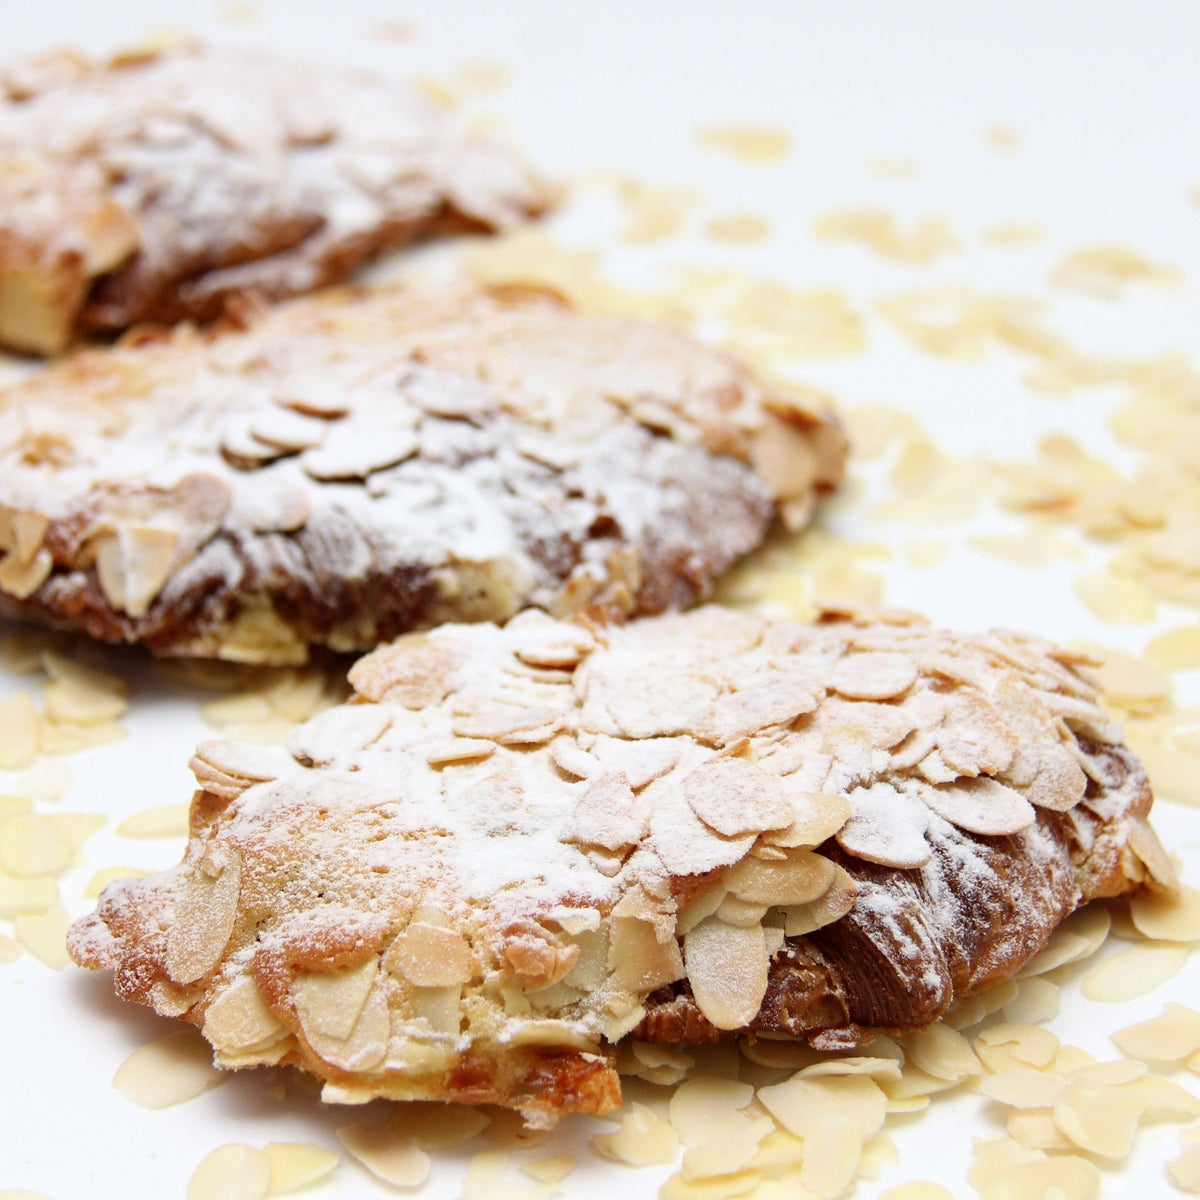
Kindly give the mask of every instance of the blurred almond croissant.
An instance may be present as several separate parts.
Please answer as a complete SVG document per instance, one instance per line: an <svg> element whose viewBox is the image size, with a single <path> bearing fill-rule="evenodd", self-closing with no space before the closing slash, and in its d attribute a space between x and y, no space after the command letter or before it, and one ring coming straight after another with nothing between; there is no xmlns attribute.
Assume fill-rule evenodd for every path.
<svg viewBox="0 0 1200 1200"><path fill-rule="evenodd" d="M537 1125L570 1111L606 1113L620 1102L613 1046L625 1037L691 1043L756 1031L796 1036L819 1048L850 1048L881 1032L927 1027L954 1001L1008 978L1037 954L1062 919L1091 899L1175 886L1171 866L1146 819L1152 799L1144 771L1100 708L1079 656L1015 633L956 635L907 621L835 617L806 626L712 607L615 626L526 612L506 625L446 626L375 651L353 667L354 698L297 728L285 749L205 742L192 763L199 784L184 863L160 875L112 885L68 939L76 963L114 970L117 994L199 1025L223 1067L295 1063L325 1080L325 1099L422 1098L511 1105Z"/></svg>

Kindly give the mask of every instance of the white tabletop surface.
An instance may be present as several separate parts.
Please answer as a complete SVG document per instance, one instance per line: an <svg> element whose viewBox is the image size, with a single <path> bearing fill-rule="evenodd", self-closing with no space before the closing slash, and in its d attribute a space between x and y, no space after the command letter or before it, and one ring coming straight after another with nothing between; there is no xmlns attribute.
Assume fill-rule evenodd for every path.
<svg viewBox="0 0 1200 1200"><path fill-rule="evenodd" d="M865 320L866 348L856 355L777 363L782 374L826 388L847 407L876 402L911 411L952 454L1021 459L1044 433L1064 432L1121 467L1134 461L1105 425L1122 392L1098 387L1051 399L1024 385L1028 363L999 351L978 362L954 363L924 355L899 337L874 308L880 296L947 283L1043 298L1048 322L1087 350L1148 358L1195 351L1200 322L1200 71L1200 6L1183 2L965 3L961 0L713 3L651 0L384 3L361 0L182 4L166 0L44 1L4 6L2 46L6 56L68 43L99 52L168 30L440 80L462 98L465 117L488 116L552 175L579 185L549 229L560 243L599 250L602 268L629 285L678 287L679 267L730 267L798 289L834 288ZM133 1048L171 1029L170 1023L112 998L107 978L72 969L53 973L27 954L0 969L0 1052L7 1100L0 1106L0 1188L27 1188L55 1199L183 1196L189 1175L206 1152L225 1142L313 1141L336 1149L333 1130L349 1118L296 1090L283 1102L266 1092L267 1075L251 1071L188 1103L154 1113L136 1107L111 1088L112 1073ZM855 468L859 485L826 519L837 536L890 551L866 566L884 578L883 599L959 629L1001 625L1139 651L1156 631L1196 622L1196 611L1161 604L1154 624L1105 624L1075 596L1074 577L1105 562L1107 550L1092 543L1036 572L980 553L965 540L977 530L1019 530L1023 523L986 502L971 521L879 523L870 510L886 491L874 466ZM88 910L82 885L99 865L165 866L178 860L182 840L128 841L113 831L122 816L189 797L188 753L206 731L198 695L151 674L133 651L113 660L136 684L127 742L69 757L74 783L61 809L106 814L110 824L87 843L87 864L64 877L63 897L74 916ZM964 1197L972 1137L1002 1133L1000 1110L963 1091L920 1114L888 1121L901 1157L853 1195L871 1198L903 1180L928 1177ZM818 239L813 224L831 210L885 208L902 222L942 215L962 246L926 266L888 262L859 245ZM1071 250L1094 243L1120 244L1179 270L1183 281L1171 289L1135 289L1115 302L1049 288L1049 272ZM1200 961L1195 957L1159 991L1119 1007L1090 1002L1069 984L1055 1032L1105 1058L1114 1056L1107 1033L1200 991ZM622 242L613 175L695 190L696 200L681 235L644 245ZM574 1149L582 1164L563 1186L565 1196L651 1198L667 1169L625 1169L594 1159L585 1143L604 1123L575 1118L538 1155ZM1176 1126L1161 1123L1144 1131L1128 1163L1106 1177L1105 1196L1168 1194L1162 1162L1177 1152ZM731 122L787 130L791 149L778 161L754 166L701 143L698 130ZM1155 821L1193 880L1200 880L1200 812L1162 802ZM770 222L770 237L745 247L716 244L700 232L709 216L752 211ZM347 1158L314 1196L371 1196L387 1192ZM438 1156L427 1196L457 1197L469 1148ZM1006 250L984 242L981 231L1009 221L1038 222L1043 241ZM914 570L904 552L912 537L945 541L948 553L931 567ZM480 61L506 68L505 86L471 90ZM1176 700L1200 703L1200 671L1176 675ZM442 247L407 263L444 265L459 251ZM0 673L0 696L29 683Z"/></svg>

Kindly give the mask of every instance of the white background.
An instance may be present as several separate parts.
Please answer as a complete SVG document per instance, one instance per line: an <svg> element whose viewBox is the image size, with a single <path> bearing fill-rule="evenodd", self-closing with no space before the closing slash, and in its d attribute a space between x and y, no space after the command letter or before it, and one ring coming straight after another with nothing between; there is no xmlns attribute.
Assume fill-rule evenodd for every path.
<svg viewBox="0 0 1200 1200"><path fill-rule="evenodd" d="M661 264L732 264L799 288L836 287L864 314L880 294L943 281L1044 294L1049 268L1081 243L1118 242L1183 270L1184 286L1116 302L1056 296L1052 323L1087 350L1146 355L1194 351L1200 323L1200 210L1190 195L1200 184L1200 7L1190 3L673 3L621 0L598 3L286 3L211 6L107 0L103 3L5 2L0 11L5 56L69 43L100 52L166 29L413 75L450 79L464 61L492 60L510 69L511 85L470 109L503 115L508 134L551 174L567 180L600 169L701 189L708 214L750 209L769 217L774 236L752 249L715 248L697 236L638 251L618 244L611 224L580 195L555 222L562 238L603 248L614 274L648 281ZM246 1074L186 1105L153 1114L134 1107L110 1088L111 1074L131 1050L171 1025L110 997L108 979L70 969L55 975L27 956L0 971L0 1055L6 1083L0 1121L0 1188L32 1188L55 1199L180 1195L202 1155L225 1141L311 1140L334 1147L333 1128L362 1114L326 1110L294 1082L286 1102L270 1097L264 1073ZM911 410L954 452L1024 456L1045 431L1068 432L1116 463L1129 461L1103 425L1115 395L1091 391L1055 401L1026 392L1013 357L963 367L920 356L872 317L865 355L794 368L794 376L825 385L847 404L880 401ZM111 831L122 815L188 797L187 753L203 733L198 696L148 674L134 651L114 660L137 684L128 742L71 759L76 784L63 809L106 813L111 824L88 844L88 865L65 878L64 895L74 914L86 911L80 888L97 865L165 865L179 858L178 842L128 842ZM985 557L960 544L965 532L873 526L862 502L842 505L832 519L840 533L897 547L911 535L950 536L953 553L925 572L885 562L886 600L963 629L1000 624L1139 649L1153 628L1104 626L1073 597L1071 563L1033 574ZM935 1178L963 1197L971 1136L1003 1132L997 1112L969 1094L888 1123L902 1160L855 1194L867 1198L907 1178ZM903 218L942 213L956 226L966 248L931 267L898 267L853 246L814 240L812 222L828 210L880 206ZM1117 1011L1069 993L1055 1031L1107 1058L1106 1031L1157 1012L1164 998L1194 998L1200 976L1195 960L1160 992ZM584 1144L599 1123L569 1120L548 1154L574 1143L585 1163L563 1186L567 1196L651 1198L664 1172L593 1164ZM694 134L702 126L737 121L784 127L793 135L793 150L780 164L752 167L699 145ZM1167 1193L1161 1162L1177 1152L1174 1126L1157 1126L1144 1133L1123 1178L1106 1181L1107 1196ZM1200 879L1199 814L1163 803L1156 819L1171 847ZM1020 218L1043 222L1050 238L1028 249L1000 251L981 245L980 230ZM471 1148L439 1157L428 1195L455 1196ZM371 1196L377 1186L348 1160L317 1195ZM879 157L913 160L921 169L913 179L883 178L866 167ZM1000 154L984 134L999 123L1020 132L1020 149ZM408 41L380 42L372 33L382 18L412 25ZM1163 607L1159 629L1189 622L1196 614ZM1180 699L1200 700L1195 672L1179 680ZM986 511L978 527L1018 527ZM26 683L0 677L0 694Z"/></svg>

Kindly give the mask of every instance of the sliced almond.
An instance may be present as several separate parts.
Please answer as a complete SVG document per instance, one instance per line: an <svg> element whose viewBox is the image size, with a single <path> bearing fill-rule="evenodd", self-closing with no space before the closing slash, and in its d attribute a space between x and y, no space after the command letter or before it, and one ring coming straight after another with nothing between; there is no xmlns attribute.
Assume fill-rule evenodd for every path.
<svg viewBox="0 0 1200 1200"><path fill-rule="evenodd" d="M105 597L114 608L137 620L146 614L169 577L174 565L178 534L173 528L134 523L121 523L113 535L100 538L96 543L96 567L98 581Z"/></svg>
<svg viewBox="0 0 1200 1200"><path fill-rule="evenodd" d="M341 1157L335 1152L311 1143L295 1142L275 1142L266 1144L263 1150L269 1162L270 1168L268 1195L273 1196L287 1194L305 1188L329 1175L336 1167Z"/></svg>
<svg viewBox="0 0 1200 1200"><path fill-rule="evenodd" d="M240 975L211 1002L205 1012L203 1029L204 1035L218 1050L236 1054L248 1052L278 1037L285 1029L268 1007L252 975Z"/></svg>
<svg viewBox="0 0 1200 1200"><path fill-rule="evenodd" d="M980 1091L986 1096L1003 1104L1020 1109L1033 1108L1050 1108L1070 1089L1070 1083L1059 1076L1030 1068L1017 1068L985 1076L980 1083Z"/></svg>
<svg viewBox="0 0 1200 1200"><path fill-rule="evenodd" d="M231 852L219 872L211 876L201 870L193 871L183 884L175 909L175 920L168 933L165 963L169 975L177 983L186 984L200 979L215 967L232 933L237 917L237 905L241 883L241 860Z"/></svg>
<svg viewBox="0 0 1200 1200"><path fill-rule="evenodd" d="M793 821L793 807L787 792L779 780L748 760L730 757L718 757L705 762L688 774L680 785L680 791L691 809L702 822L723 836L732 837L786 827Z"/></svg>
<svg viewBox="0 0 1200 1200"><path fill-rule="evenodd" d="M1081 1158L1073 1156L1062 1156L1015 1164L1000 1170L989 1176L980 1188L981 1200L1028 1200L1032 1197L1053 1197L1057 1200L1095 1200L1100 1195L1101 1175L1095 1165Z"/></svg>
<svg viewBox="0 0 1200 1200"><path fill-rule="evenodd" d="M689 932L684 939L684 961L696 1002L706 1018L719 1029L734 1029L748 1024L757 1014L766 991L769 965L762 928L730 925L714 916L706 919Z"/></svg>
<svg viewBox="0 0 1200 1200"><path fill-rule="evenodd" d="M470 947L465 938L456 930L438 927L422 921L413 921L396 938L383 960L386 970L398 972L418 987L444 987L469 982L474 970Z"/></svg>
<svg viewBox="0 0 1200 1200"><path fill-rule="evenodd" d="M1189 950L1186 945L1168 942L1148 942L1142 945L1136 945L1106 958L1088 971L1081 981L1081 990L1088 999L1110 1003L1124 1002L1149 993L1182 970Z"/></svg>
<svg viewBox="0 0 1200 1200"><path fill-rule="evenodd" d="M1076 1083L1054 1103L1054 1120L1063 1133L1082 1149L1104 1158L1123 1159L1130 1151L1145 1104L1141 1095L1115 1087L1101 1087L1090 1084Z"/></svg>
<svg viewBox="0 0 1200 1200"><path fill-rule="evenodd" d="M243 1144L227 1144L213 1151L203 1159L189 1179L185 1200L262 1200L267 1196L270 1183L270 1161L262 1150Z"/></svg>
<svg viewBox="0 0 1200 1200"><path fill-rule="evenodd" d="M27 693L19 692L0 699L0 769L15 770L29 766L36 758L40 750L38 712L33 700Z"/></svg>
<svg viewBox="0 0 1200 1200"><path fill-rule="evenodd" d="M188 1029L166 1035L138 1048L124 1060L112 1080L113 1087L129 1100L143 1108L157 1110L185 1102L226 1081L229 1076L214 1069L211 1046L193 1030Z"/></svg>
<svg viewBox="0 0 1200 1200"><path fill-rule="evenodd" d="M744 902L766 905L810 904L825 894L834 880L834 863L811 851L792 851L784 861L768 862L750 856L723 873L722 882L726 888Z"/></svg>
<svg viewBox="0 0 1200 1200"><path fill-rule="evenodd" d="M1130 915L1134 925L1145 937L1164 941L1193 943L1200 940L1200 890L1186 885L1181 885L1175 893L1140 892L1130 901Z"/></svg>
<svg viewBox="0 0 1200 1200"><path fill-rule="evenodd" d="M911 1035L903 1043L912 1062L916 1067L938 1078L955 1081L982 1073L982 1068L967 1039L960 1033L942 1023L936 1023Z"/></svg>
<svg viewBox="0 0 1200 1200"><path fill-rule="evenodd" d="M1200 1050L1200 1013L1181 1004L1167 1002L1158 1017L1126 1027L1111 1035L1113 1041L1123 1053L1135 1058L1166 1062L1179 1062Z"/></svg>
<svg viewBox="0 0 1200 1200"><path fill-rule="evenodd" d="M991 778L958 779L952 784L928 788L922 795L928 807L953 824L969 832L987 836L1003 836L1017 833L1033 824L1036 816L1034 808L1020 793Z"/></svg>
<svg viewBox="0 0 1200 1200"><path fill-rule="evenodd" d="M42 912L24 913L13 918L13 930L17 939L25 948L45 965L59 971L68 965L69 960L66 950L66 935L71 921L66 911L60 905L55 905Z"/></svg>
<svg viewBox="0 0 1200 1200"><path fill-rule="evenodd" d="M677 1134L670 1124L644 1105L634 1102L622 1114L620 1127L615 1133L600 1135L592 1139L592 1147L605 1158L635 1166L675 1162L679 1145Z"/></svg>
<svg viewBox="0 0 1200 1200"><path fill-rule="evenodd" d="M125 819L117 826L116 831L120 836L139 839L146 838L161 838L187 836L189 807L186 803L150 808Z"/></svg>
<svg viewBox="0 0 1200 1200"><path fill-rule="evenodd" d="M57 877L70 865L75 849L70 839L59 829L51 818L44 816L28 815L13 818L0 827L0 868L15 878Z"/></svg>
<svg viewBox="0 0 1200 1200"><path fill-rule="evenodd" d="M887 1096L877 1083L867 1075L844 1075L840 1076L797 1076L783 1083L759 1089L758 1099L785 1129L806 1141L822 1133L824 1122L834 1113L853 1127L862 1141L871 1137L881 1128L887 1111Z"/></svg>
<svg viewBox="0 0 1200 1200"><path fill-rule="evenodd" d="M364 1121L340 1127L336 1131L336 1135L348 1152L374 1175L385 1182L393 1185L413 1188L423 1184L429 1175L431 1167L430 1156L410 1142L396 1136L390 1125Z"/></svg>
<svg viewBox="0 0 1200 1200"><path fill-rule="evenodd" d="M45 549L39 549L31 561L23 564L15 553L9 553L0 560L0 590L19 600L23 600L34 594L50 576L53 566L53 560L50 553Z"/></svg>

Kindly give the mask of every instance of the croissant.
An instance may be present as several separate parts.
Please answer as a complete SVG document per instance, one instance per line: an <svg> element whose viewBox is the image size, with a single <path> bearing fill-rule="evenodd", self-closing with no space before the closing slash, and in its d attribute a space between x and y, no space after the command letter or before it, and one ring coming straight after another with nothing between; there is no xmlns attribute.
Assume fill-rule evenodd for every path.
<svg viewBox="0 0 1200 1200"><path fill-rule="evenodd" d="M1009 977L1037 954L1062 919L1090 899L1175 886L1171 865L1146 819L1152 798L1144 772L1100 707L1083 658L1022 634L937 632L911 619L830 615L814 625L780 621L715 607L614 625L593 614L562 622L532 610L506 624L443 626L374 651L351 669L355 697L295 730L285 750L207 741L191 762L198 782L185 861L160 875L112 885L68 939L76 963L114 970L117 994L199 1025L224 1067L291 1062L322 1078L326 1099L425 1098L509 1105L541 1125L568 1111L606 1113L620 1102L613 1047L625 1037L689 1043L755 1033L790 1034L820 1048L844 1048L935 1021L951 1003Z"/></svg>

